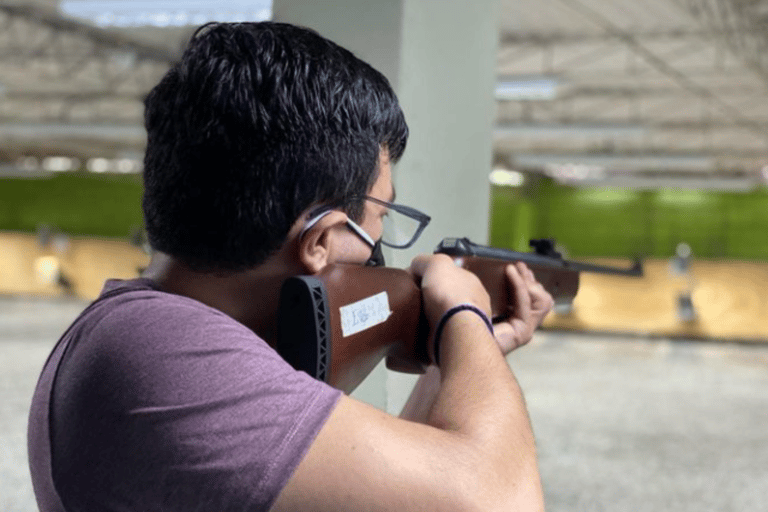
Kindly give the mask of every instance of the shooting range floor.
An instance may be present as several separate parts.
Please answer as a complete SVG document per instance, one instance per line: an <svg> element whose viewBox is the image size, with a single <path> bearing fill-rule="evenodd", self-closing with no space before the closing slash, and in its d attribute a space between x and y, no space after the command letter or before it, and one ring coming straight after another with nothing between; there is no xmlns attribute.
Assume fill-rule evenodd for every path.
<svg viewBox="0 0 768 512"><path fill-rule="evenodd" d="M768 510L768 345L746 345L588 336L541 331L530 345L514 353L509 359L525 392L537 438L548 512L600 511L655 512L709 511L734 512ZM0 297L0 512L36 511L27 468L25 436L28 404L39 370L57 337L84 306L82 301L55 299L13 299Z"/></svg>

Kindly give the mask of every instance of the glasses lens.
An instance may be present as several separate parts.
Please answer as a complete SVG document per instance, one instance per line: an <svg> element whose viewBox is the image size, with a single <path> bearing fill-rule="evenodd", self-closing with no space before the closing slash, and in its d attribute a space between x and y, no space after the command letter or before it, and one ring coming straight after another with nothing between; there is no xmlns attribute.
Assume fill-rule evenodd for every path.
<svg viewBox="0 0 768 512"><path fill-rule="evenodd" d="M383 219L383 226L382 243L388 246L396 248L403 248L408 246L412 241L420 225L419 221L390 209L387 214Z"/></svg>

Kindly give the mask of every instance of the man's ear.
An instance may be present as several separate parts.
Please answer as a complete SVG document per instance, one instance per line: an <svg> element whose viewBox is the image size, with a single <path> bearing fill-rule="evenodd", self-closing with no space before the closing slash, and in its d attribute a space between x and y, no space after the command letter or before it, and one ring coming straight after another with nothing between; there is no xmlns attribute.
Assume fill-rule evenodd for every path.
<svg viewBox="0 0 768 512"><path fill-rule="evenodd" d="M347 216L341 211L332 211L320 219L309 229L301 235L299 242L299 259L308 274L316 274L332 261L334 248L334 238L339 234L339 228L346 226Z"/></svg>

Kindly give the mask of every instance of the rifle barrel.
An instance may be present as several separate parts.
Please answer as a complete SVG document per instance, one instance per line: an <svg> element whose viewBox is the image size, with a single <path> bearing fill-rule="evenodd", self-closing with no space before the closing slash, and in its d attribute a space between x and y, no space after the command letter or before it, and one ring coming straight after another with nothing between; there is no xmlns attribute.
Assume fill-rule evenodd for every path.
<svg viewBox="0 0 768 512"><path fill-rule="evenodd" d="M643 275L642 263L637 259L630 268L623 268L575 261L565 260L561 257L557 257L539 254L535 252L522 252L480 245L472 242L466 238L444 238L434 252L441 253L456 257L473 256L512 262L521 261L529 265L581 272L587 272L638 277Z"/></svg>

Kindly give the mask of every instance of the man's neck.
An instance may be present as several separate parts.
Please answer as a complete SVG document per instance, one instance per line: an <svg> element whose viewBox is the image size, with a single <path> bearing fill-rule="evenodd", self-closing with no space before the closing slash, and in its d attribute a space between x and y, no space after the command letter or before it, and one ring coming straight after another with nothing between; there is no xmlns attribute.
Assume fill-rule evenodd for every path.
<svg viewBox="0 0 768 512"><path fill-rule="evenodd" d="M222 312L248 327L273 347L276 341L276 318L280 289L286 278L299 273L297 269L290 266L277 254L255 268L238 272L197 272L176 258L157 252L153 257L143 276L153 280L160 289L167 292L192 298Z"/></svg>

